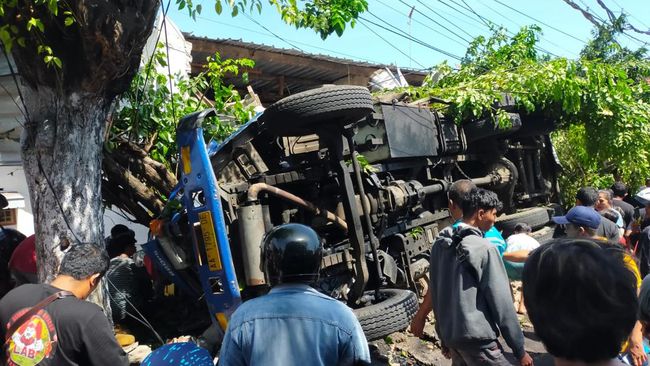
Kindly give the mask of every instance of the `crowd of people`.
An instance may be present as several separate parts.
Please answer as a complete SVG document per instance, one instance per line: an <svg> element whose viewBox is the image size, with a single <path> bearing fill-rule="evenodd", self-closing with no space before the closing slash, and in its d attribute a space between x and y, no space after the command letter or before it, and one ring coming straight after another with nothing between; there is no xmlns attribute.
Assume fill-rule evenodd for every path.
<svg viewBox="0 0 650 366"><path fill-rule="evenodd" d="M517 313L528 314L535 331L558 366L609 365L647 365L647 337L650 333L650 276L642 280L650 270L650 185L629 198L626 186L619 181L609 189L581 188L575 195L575 205L564 214L551 218L556 225L552 241L540 244L527 223L520 222L506 239L495 226L502 205L495 193L475 186L469 179L453 182L448 191L448 208L454 224L441 230L431 249L428 291L410 325L411 333L422 338L429 313L433 312L435 329L443 353L455 365L511 365L499 339L503 339L520 366L531 366L534 362L524 345L524 336ZM0 334L5 340L5 354L0 365L128 365L127 355L117 342L111 322L121 323L151 296L151 279L135 257L136 247L135 233L123 225L116 225L103 245L76 244L67 249L56 278L49 284L37 284L34 236L21 239L6 267L16 287L0 299ZM284 224L269 231L262 242L264 270L273 288L268 294L243 303L232 315L219 352L219 365L365 365L371 362L367 341L357 319L347 306L319 292L312 286L318 278L323 252L322 242L314 230L302 224ZM212 365L210 353L190 343L163 346L144 361L144 365L173 365L172 359L194 365ZM85 301L105 276L113 317L110 321L97 305ZM522 280L521 298L514 301L510 281Z"/></svg>
<svg viewBox="0 0 650 366"><path fill-rule="evenodd" d="M637 193L635 202L643 207L637 209L627 201L627 188L619 181L609 189L582 188L577 192L575 204L565 215L552 217L556 227L553 240L542 245L531 236L531 228L525 223L517 224L513 234L507 238L504 251L494 237L495 214L501 205L493 193L473 186L472 181L457 181L449 189L449 209L456 223L442 231L431 252L429 289L411 324L411 331L417 336L422 336L427 316L433 310L436 331L444 355L452 359L452 365L511 365L504 356L499 337L504 339L521 366L533 365L533 359L525 352L524 339L515 311L528 314L537 334L555 360L555 365L646 365L648 349L644 340L650 307L650 277L642 284L642 278L648 274L650 251L650 220L646 220L645 212L650 209L650 188L646 187ZM522 298L517 309L513 305L508 280L523 280Z"/></svg>

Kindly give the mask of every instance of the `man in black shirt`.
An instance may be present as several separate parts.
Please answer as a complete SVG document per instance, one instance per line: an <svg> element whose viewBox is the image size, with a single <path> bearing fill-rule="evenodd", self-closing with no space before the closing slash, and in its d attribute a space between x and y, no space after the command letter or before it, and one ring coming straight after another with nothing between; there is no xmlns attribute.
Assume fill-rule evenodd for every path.
<svg viewBox="0 0 650 366"><path fill-rule="evenodd" d="M621 182L617 182L612 185L611 189L613 192L613 200L612 202L613 206L621 208L623 212L623 218L625 222L625 227L627 228L633 220L634 212L634 206L624 201L624 199L627 195L627 188L625 184Z"/></svg>
<svg viewBox="0 0 650 366"><path fill-rule="evenodd" d="M11 366L36 365L75 365L96 365L117 366L128 365L128 358L117 342L107 318L99 306L83 300L89 296L99 283L109 264L109 257L101 246L90 244L73 245L62 261L58 276L49 284L27 284L13 290L0 300L0 336L5 344L5 354L1 363ZM26 319L21 316L44 299L62 291L61 296ZM15 330L10 334L5 334L9 329ZM20 319L19 324L13 323Z"/></svg>

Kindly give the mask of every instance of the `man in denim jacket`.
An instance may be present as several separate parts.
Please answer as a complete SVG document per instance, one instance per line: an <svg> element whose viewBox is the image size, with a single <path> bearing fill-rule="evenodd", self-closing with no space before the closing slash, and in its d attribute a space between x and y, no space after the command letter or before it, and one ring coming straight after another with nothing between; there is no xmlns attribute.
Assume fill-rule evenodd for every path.
<svg viewBox="0 0 650 366"><path fill-rule="evenodd" d="M285 224L272 229L266 236L263 243L265 273L273 286L269 294L245 302L233 314L227 329L220 354L219 364L230 366L249 365L282 366L324 365L366 365L370 363L368 344L358 321L351 310L344 304L315 290L308 285L317 280L322 256L322 245L316 232L307 226L296 224Z"/></svg>

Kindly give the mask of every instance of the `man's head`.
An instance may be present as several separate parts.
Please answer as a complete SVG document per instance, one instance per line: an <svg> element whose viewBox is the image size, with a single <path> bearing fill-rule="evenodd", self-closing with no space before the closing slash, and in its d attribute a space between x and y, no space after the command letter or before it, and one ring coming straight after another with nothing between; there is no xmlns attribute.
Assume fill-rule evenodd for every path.
<svg viewBox="0 0 650 366"><path fill-rule="evenodd" d="M448 191L448 207L453 219L457 220L463 217L463 213L462 209L464 201L467 201L469 192L477 186L470 180L464 179L462 180L458 180L451 184Z"/></svg>
<svg viewBox="0 0 650 366"><path fill-rule="evenodd" d="M598 193L596 189L592 187L584 187L579 189L576 195L576 206L581 206L594 207L598 199Z"/></svg>
<svg viewBox="0 0 650 366"><path fill-rule="evenodd" d="M318 279L323 252L321 240L315 231L310 227L300 224L285 224L273 228L266 234L263 240L263 266L271 285L286 283L313 283Z"/></svg>
<svg viewBox="0 0 650 366"><path fill-rule="evenodd" d="M514 234L522 234L520 233L528 234L532 232L532 227L526 223L517 223L515 226L514 230Z"/></svg>
<svg viewBox="0 0 650 366"><path fill-rule="evenodd" d="M620 351L621 344L629 335L636 321L636 314L629 309L637 309L636 280L632 272L626 268L621 256L613 250L603 248L590 240L556 240L542 246L531 253L526 262L523 272L523 290L524 300L528 314L537 334L550 354L557 358L588 363L607 361L616 357Z"/></svg>
<svg viewBox="0 0 650 366"><path fill-rule="evenodd" d="M469 220L473 221L473 225L485 232L489 230L495 223L497 216L497 211L501 209L502 205L497 196L494 192L481 188L472 188L468 194L468 198L463 204L462 209L464 222Z"/></svg>
<svg viewBox="0 0 650 366"><path fill-rule="evenodd" d="M646 187L650 187L650 178L646 178L645 183Z"/></svg>
<svg viewBox="0 0 650 366"><path fill-rule="evenodd" d="M99 283L101 278L107 271L109 266L109 258L107 252L100 246L92 244L78 244L72 246L65 255L60 266L58 276L63 276L71 278L75 286L75 294L81 294L81 298L86 298L96 288Z"/></svg>
<svg viewBox="0 0 650 366"><path fill-rule="evenodd" d="M613 197L612 193L608 190L599 190L598 193L598 197L597 202L595 206L598 211L603 211L612 208L612 201Z"/></svg>
<svg viewBox="0 0 650 366"><path fill-rule="evenodd" d="M592 238L596 236L596 232L601 222L601 216L593 207L579 206L575 206L567 212L566 216L556 216L551 219L557 224L566 225L566 233L569 238Z"/></svg>
<svg viewBox="0 0 650 366"><path fill-rule="evenodd" d="M612 191L615 198L622 199L628 194L627 191L627 186L622 182L619 181L614 183L611 187L611 191Z"/></svg>
<svg viewBox="0 0 650 366"><path fill-rule="evenodd" d="M107 244L107 249L110 259L120 255L125 254L131 257L137 250L135 245L137 241L135 238L135 232L124 225L118 224L111 229L111 235L108 239Z"/></svg>

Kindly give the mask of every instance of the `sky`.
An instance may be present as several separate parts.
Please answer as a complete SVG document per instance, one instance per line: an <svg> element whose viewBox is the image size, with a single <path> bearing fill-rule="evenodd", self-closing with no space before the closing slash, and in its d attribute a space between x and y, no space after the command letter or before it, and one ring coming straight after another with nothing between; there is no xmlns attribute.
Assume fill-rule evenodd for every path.
<svg viewBox="0 0 650 366"><path fill-rule="evenodd" d="M202 4L203 11L193 21L185 10L178 10L173 0L168 15L183 31L207 38L227 38L268 45L280 48L292 48L308 53L321 54L384 65L393 65L410 69L427 69L446 60L452 65L458 65L457 58L463 56L470 40L479 35L490 35L489 31L483 20L489 21L505 27L511 32L515 32L523 25L538 24L543 32L539 45L540 52L547 52L554 56L576 58L593 30L594 26L577 11L561 0L368 0L369 10L363 14L354 28L348 28L340 38L335 34L323 40L314 31L307 29L297 29L282 22L279 13L264 0L261 14L255 11L245 15L231 16L225 5L223 14L218 15L214 8L214 0L195 0L195 4ZM650 30L650 13L647 0L602 0L615 13L626 12L630 23L641 29ZM650 42L650 35L628 32L636 39L621 36L620 41L623 45L636 49L646 42ZM574 0L583 8L587 7L603 19L608 18L595 0ZM397 34L410 35L411 40Z"/></svg>

